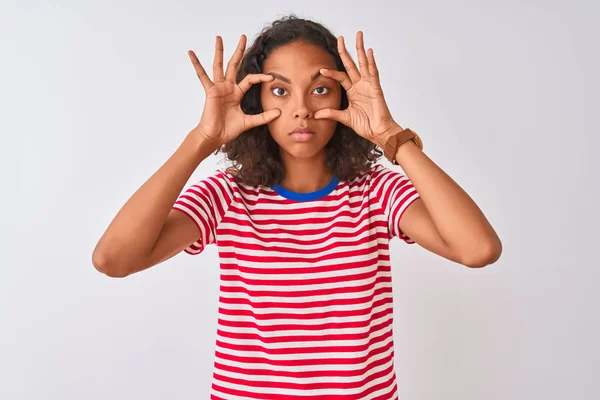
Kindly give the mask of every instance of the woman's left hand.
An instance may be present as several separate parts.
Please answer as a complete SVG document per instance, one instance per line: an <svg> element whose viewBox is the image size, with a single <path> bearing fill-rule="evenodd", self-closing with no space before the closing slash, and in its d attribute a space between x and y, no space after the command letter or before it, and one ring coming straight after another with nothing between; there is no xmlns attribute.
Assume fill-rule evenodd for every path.
<svg viewBox="0 0 600 400"><path fill-rule="evenodd" d="M346 49L343 37L338 37L338 50L347 73L330 69L322 69L320 74L335 79L346 90L349 104L345 110L338 110L329 108L317 111L314 116L315 119L329 119L337 121L351 128L359 135L382 147L387 137L402 128L393 119L386 103L380 83L379 74L372 49L366 52L364 47L363 34L360 30L356 37L356 46L358 55L360 71Z"/></svg>

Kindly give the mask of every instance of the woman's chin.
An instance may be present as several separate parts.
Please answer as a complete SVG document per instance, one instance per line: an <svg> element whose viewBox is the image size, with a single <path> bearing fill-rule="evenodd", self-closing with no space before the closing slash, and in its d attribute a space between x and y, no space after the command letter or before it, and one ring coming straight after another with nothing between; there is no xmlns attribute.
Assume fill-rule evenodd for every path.
<svg viewBox="0 0 600 400"><path fill-rule="evenodd" d="M323 151L324 147L318 146L314 144L306 143L299 142L291 145L287 145L282 148L282 155L291 157L297 159L311 159L316 157L320 155Z"/></svg>

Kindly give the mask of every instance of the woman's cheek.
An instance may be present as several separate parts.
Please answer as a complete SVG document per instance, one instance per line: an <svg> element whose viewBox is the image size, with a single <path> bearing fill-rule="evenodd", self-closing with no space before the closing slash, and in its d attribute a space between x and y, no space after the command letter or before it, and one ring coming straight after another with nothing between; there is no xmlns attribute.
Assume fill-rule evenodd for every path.
<svg viewBox="0 0 600 400"><path fill-rule="evenodd" d="M265 89L266 88L262 88L261 95L261 104L264 112L270 109L271 107L271 105Z"/></svg>

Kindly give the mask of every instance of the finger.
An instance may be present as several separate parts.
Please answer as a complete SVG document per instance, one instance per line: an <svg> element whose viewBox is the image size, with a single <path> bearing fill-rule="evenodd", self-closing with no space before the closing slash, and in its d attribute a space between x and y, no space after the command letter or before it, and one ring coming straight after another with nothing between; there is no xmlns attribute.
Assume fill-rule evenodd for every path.
<svg viewBox="0 0 600 400"><path fill-rule="evenodd" d="M281 115L281 111L277 109L273 109L260 114L250 115L246 114L244 124L246 130L262 125L266 124L272 121Z"/></svg>
<svg viewBox="0 0 600 400"><path fill-rule="evenodd" d="M338 37L338 52L342 60L344 67L350 78L353 83L359 81L361 77L356 65L347 51L344 40L343 36Z"/></svg>
<svg viewBox="0 0 600 400"><path fill-rule="evenodd" d="M197 57L193 51L189 49L188 55L194 67L198 77L200 80L205 90L208 90L213 84Z"/></svg>
<svg viewBox="0 0 600 400"><path fill-rule="evenodd" d="M227 66L225 75L225 79L230 81L235 82L236 75L242 58L246 47L246 42L247 40L245 35L241 35L238 45L234 53Z"/></svg>
<svg viewBox="0 0 600 400"><path fill-rule="evenodd" d="M359 31L356 36L356 47L359 63L360 72L363 77L367 77L370 76L367 57L364 46L364 41L363 32Z"/></svg>
<svg viewBox="0 0 600 400"><path fill-rule="evenodd" d="M369 70L371 75L371 78L373 78L373 82L379 85L379 73L377 65L374 57L374 53L372 48L369 48L368 53L367 52Z"/></svg>
<svg viewBox="0 0 600 400"><path fill-rule="evenodd" d="M345 125L349 125L350 121L349 115L347 110L340 110L328 108L317 111L314 115L314 119L328 119L337 121Z"/></svg>
<svg viewBox="0 0 600 400"><path fill-rule="evenodd" d="M273 80L275 78L271 75L263 74L247 74L244 78L238 85L238 86L244 95L249 89L252 85L263 82L268 82Z"/></svg>
<svg viewBox="0 0 600 400"><path fill-rule="evenodd" d="M216 82L224 79L223 66L223 42L221 36L216 36L215 51L213 66L213 80Z"/></svg>
<svg viewBox="0 0 600 400"><path fill-rule="evenodd" d="M352 82L347 74L341 71L326 69L321 69L320 72L323 76L331 78L339 82L346 91L350 90L352 86Z"/></svg>

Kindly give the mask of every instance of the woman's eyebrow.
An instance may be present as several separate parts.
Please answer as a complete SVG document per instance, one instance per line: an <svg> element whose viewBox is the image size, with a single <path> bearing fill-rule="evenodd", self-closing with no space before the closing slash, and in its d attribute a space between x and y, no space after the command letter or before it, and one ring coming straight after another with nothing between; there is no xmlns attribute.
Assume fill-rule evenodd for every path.
<svg viewBox="0 0 600 400"><path fill-rule="evenodd" d="M268 72L267 75L270 75L289 84L291 83L291 80L288 78L284 76L274 72ZM311 81L313 81L320 77L321 75L320 71L318 71L313 75L311 77Z"/></svg>

